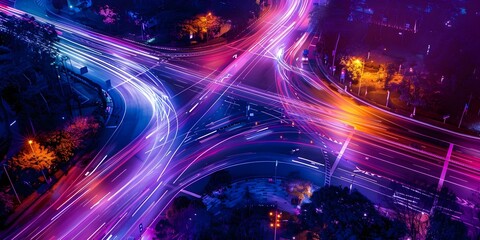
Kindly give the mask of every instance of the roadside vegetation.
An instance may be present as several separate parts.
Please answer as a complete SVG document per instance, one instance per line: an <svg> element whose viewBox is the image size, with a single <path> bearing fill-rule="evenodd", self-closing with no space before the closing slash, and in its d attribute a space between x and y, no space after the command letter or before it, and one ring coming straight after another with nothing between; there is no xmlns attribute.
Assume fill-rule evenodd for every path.
<svg viewBox="0 0 480 240"><path fill-rule="evenodd" d="M167 208L165 217L158 222L155 228L156 236L160 239L264 239L273 237L275 220L272 216L272 212L278 214L277 236L290 239L294 236L298 239L437 239L474 239L467 235L467 228L462 222L453 219L446 213L451 210L448 206L458 209L454 201L443 199L444 203L439 203L432 216L424 215L409 208L404 208L401 212L398 208L389 214L387 209L379 208L357 191L349 192L349 189L336 186L327 186L314 191L308 202L302 204L300 214L277 210L277 206L272 202L268 203L255 201L248 201L248 196L244 196L247 200L230 208L224 208L220 211L213 212L209 210L207 205L199 199L195 199L185 196L176 197L172 204Z"/></svg>
<svg viewBox="0 0 480 240"><path fill-rule="evenodd" d="M53 5L57 12L95 29L124 37L152 45L176 45L181 46L206 42L220 38L224 40L233 39L239 34L253 21L258 18L263 10L268 6L264 0L253 0L239 1L233 0L217 1L209 0L205 1L191 0L167 1L163 0L157 1L143 1L139 3L128 0L113 1L109 0L99 0L85 1L81 4L69 7L66 0L53 0Z"/></svg>
<svg viewBox="0 0 480 240"><path fill-rule="evenodd" d="M33 17L26 15L19 17L10 16L0 13L0 108L1 140L0 157L2 161L0 180L0 224L3 224L18 204L32 193L46 191L72 165L75 154L85 150L100 130L103 124L102 104L93 104L87 114L82 116L82 105L77 94L73 89L74 80L69 78L70 74L60 60L55 43L59 40L54 25L37 22Z"/></svg>
<svg viewBox="0 0 480 240"><path fill-rule="evenodd" d="M339 186L326 186L312 190L313 186L307 181L298 179L282 179L282 184L276 185L271 178L269 181L258 179L244 180L234 183L228 171L222 170L211 175L205 186L203 199L195 199L188 196L180 196L174 199L155 228L156 236L160 239L272 239L277 222L277 237L303 239L469 239L466 226L461 222L451 218L448 214L460 210L454 193L445 188L437 194L437 201L431 215L418 211L417 205L403 204L396 202L387 209L375 205L360 192ZM279 195L291 203L291 208L282 207L277 204ZM297 202L299 196L306 197ZM272 190L279 186L283 189ZM431 202L423 204L432 206ZM247 186L258 186L252 189ZM268 191L271 195L263 195Z"/></svg>
<svg viewBox="0 0 480 240"><path fill-rule="evenodd" d="M480 21L480 15L476 14L480 10L479 5L468 2L456 5L445 2L417 1L401 1L397 0L389 2L333 0L327 5L317 5L310 14L310 22L313 28L322 33L317 48L321 60L329 71L354 94L378 104L401 112L410 113L412 117L421 117L442 123L445 118L447 124L455 126L460 125L479 132L480 112L480 73L480 58L478 53L480 49L476 41L480 35L480 30L473 25ZM387 91L391 101L386 105Z"/></svg>

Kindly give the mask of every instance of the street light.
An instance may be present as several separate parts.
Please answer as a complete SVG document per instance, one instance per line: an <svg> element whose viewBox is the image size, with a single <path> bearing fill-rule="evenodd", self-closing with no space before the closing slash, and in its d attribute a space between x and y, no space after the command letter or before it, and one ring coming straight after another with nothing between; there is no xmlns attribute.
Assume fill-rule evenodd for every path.
<svg viewBox="0 0 480 240"><path fill-rule="evenodd" d="M34 150L33 146L32 145L33 141L31 140L28 141L28 142L34 157L38 165L39 163L39 162ZM43 170L43 169L42 167L41 171L46 182L49 183L48 179L47 179L45 174Z"/></svg>
<svg viewBox="0 0 480 240"><path fill-rule="evenodd" d="M276 184L277 175L277 172L278 160L276 160L275 163L275 177L274 180Z"/></svg>
<svg viewBox="0 0 480 240"><path fill-rule="evenodd" d="M351 183L349 187L349 193L350 195L353 188L354 180L357 173L361 172L361 171L358 167L354 167L357 168L353 170L353 174L351 175L352 177Z"/></svg>
<svg viewBox="0 0 480 240"><path fill-rule="evenodd" d="M351 183L349 187L349 193L350 195L353 187L354 181L356 174L355 172L353 175L352 173L352 179Z"/></svg>

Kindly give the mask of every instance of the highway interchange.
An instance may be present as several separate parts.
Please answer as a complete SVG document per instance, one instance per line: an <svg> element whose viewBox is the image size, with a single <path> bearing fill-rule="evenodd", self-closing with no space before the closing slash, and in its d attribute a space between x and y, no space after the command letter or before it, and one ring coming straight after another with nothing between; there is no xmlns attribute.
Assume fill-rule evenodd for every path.
<svg viewBox="0 0 480 240"><path fill-rule="evenodd" d="M55 16L38 16L37 19L54 23L61 33L61 40L57 45L61 53L69 57L74 65L88 65L89 72L86 76L106 87L105 80L111 80L112 86L107 89L115 105L96 155L86 167L76 167L28 210L17 219L11 228L0 234L4 239L115 239L147 237L159 217L175 196L182 194L197 195L189 186L218 170L230 169L235 178L285 176L295 170L320 187L325 181L325 165L330 166L331 185L352 186L381 206L393 201L410 206L420 212L429 213L434 195L426 191L427 187L443 185L457 193L462 212L451 213L471 226L480 226L473 207L480 202L480 162L479 139L434 127L369 105L328 83L324 69L311 60L305 65L300 59L303 50L318 42L319 34L308 29L308 13L313 4L309 1L287 0L277 2L243 33L238 41L192 49L153 48L99 34ZM1 5L0 10L12 14L23 14L17 10ZM139 232L140 224L148 231Z"/></svg>

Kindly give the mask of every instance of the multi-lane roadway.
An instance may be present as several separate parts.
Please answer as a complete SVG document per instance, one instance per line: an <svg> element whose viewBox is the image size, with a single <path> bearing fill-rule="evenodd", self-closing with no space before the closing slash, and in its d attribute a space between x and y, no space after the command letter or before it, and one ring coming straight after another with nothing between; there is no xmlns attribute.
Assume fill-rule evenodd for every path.
<svg viewBox="0 0 480 240"><path fill-rule="evenodd" d="M411 206L419 211L428 212L434 195L423 190L431 186L445 186L454 191L463 205L461 218L468 224L479 226L471 204L478 203L480 175L480 153L476 148L480 140L391 114L355 99L348 93L331 86L324 80L324 72L311 61L307 64L300 59L302 51L318 41L318 35L308 31L308 12L312 5L310 1L285 0L277 2L236 41L213 47L194 49L151 49L144 46L96 33L54 16L40 16L39 20L53 22L61 32L60 52L70 58L74 64L89 66L88 76L105 86L105 80L110 79L113 85L108 90L115 103L113 115L119 118L110 118L102 145L98 147L98 153L87 167L73 170L31 208L13 222L12 227L3 232L2 236L9 239L42 238L76 239L108 239L145 236L171 200L193 183L220 169L237 169L239 178L248 175L245 166L258 166L251 174L262 176L271 176L273 167L260 166L278 166L274 173L286 176L289 172L284 168L299 170L303 176L318 184L323 184L325 174L330 175L331 184L351 185L381 205L391 201ZM0 11L22 14L13 8L2 7ZM331 168L325 171L325 164Z"/></svg>

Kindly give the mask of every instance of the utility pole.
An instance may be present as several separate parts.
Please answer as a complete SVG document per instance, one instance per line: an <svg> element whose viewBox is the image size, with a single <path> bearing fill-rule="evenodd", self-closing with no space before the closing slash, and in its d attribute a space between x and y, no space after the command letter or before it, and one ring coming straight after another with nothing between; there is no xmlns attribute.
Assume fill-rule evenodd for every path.
<svg viewBox="0 0 480 240"><path fill-rule="evenodd" d="M276 160L275 163L275 174L274 181L276 184L277 176L277 172L278 160Z"/></svg>
<svg viewBox="0 0 480 240"><path fill-rule="evenodd" d="M390 96L390 92L391 91L387 90L387 94L386 103L386 107L388 107L388 104Z"/></svg>
<svg viewBox="0 0 480 240"><path fill-rule="evenodd" d="M331 69L332 67L332 76L334 73L334 67L335 61L337 50L338 45L340 37L340 33L339 32L335 46L335 48L332 54L333 56L332 65Z"/></svg>
<svg viewBox="0 0 480 240"><path fill-rule="evenodd" d="M467 112L468 110L468 106L470 106L473 95L471 92L469 99L467 107Z"/></svg>
<svg viewBox="0 0 480 240"><path fill-rule="evenodd" d="M467 113L468 109L468 105L469 106L472 99L472 94L471 92L470 97L468 103L465 104L464 109L462 112L461 118L459 122L458 128L460 128L462 122L464 117L465 113Z"/></svg>
<svg viewBox="0 0 480 240"><path fill-rule="evenodd" d="M21 201L12 182L8 172L5 166L7 165L3 164L2 163L5 172L12 187L16 197L19 203L21 204Z"/></svg>
<svg viewBox="0 0 480 240"><path fill-rule="evenodd" d="M360 95L361 85L361 80L363 76L364 70L365 60L362 60L362 69L361 74L359 78L359 83L358 94L356 95Z"/></svg>
<svg viewBox="0 0 480 240"><path fill-rule="evenodd" d="M269 212L270 223L270 227L274 229L274 238L272 239L276 240L277 238L277 228L281 227L280 226L281 218L281 212L278 211L278 205L276 201L275 202L275 210Z"/></svg>
<svg viewBox="0 0 480 240"><path fill-rule="evenodd" d="M468 103L466 103L463 111L462 112L461 118L458 125L458 127L459 129L461 125L465 114L468 110Z"/></svg>
<svg viewBox="0 0 480 240"><path fill-rule="evenodd" d="M354 182L354 181L356 174L355 172L352 176L352 180L350 185L349 188L349 194L351 194Z"/></svg>
<svg viewBox="0 0 480 240"><path fill-rule="evenodd" d="M276 236L277 232L277 228L278 222L277 224L278 218L278 212L276 208L275 213L275 220L274 235L274 240L278 239L277 238Z"/></svg>
<svg viewBox="0 0 480 240"><path fill-rule="evenodd" d="M32 145L33 141L31 140L28 141L29 144L34 157L38 165L39 162L34 150ZM43 169L42 167L41 171L46 182L49 183L48 179L47 179Z"/></svg>

